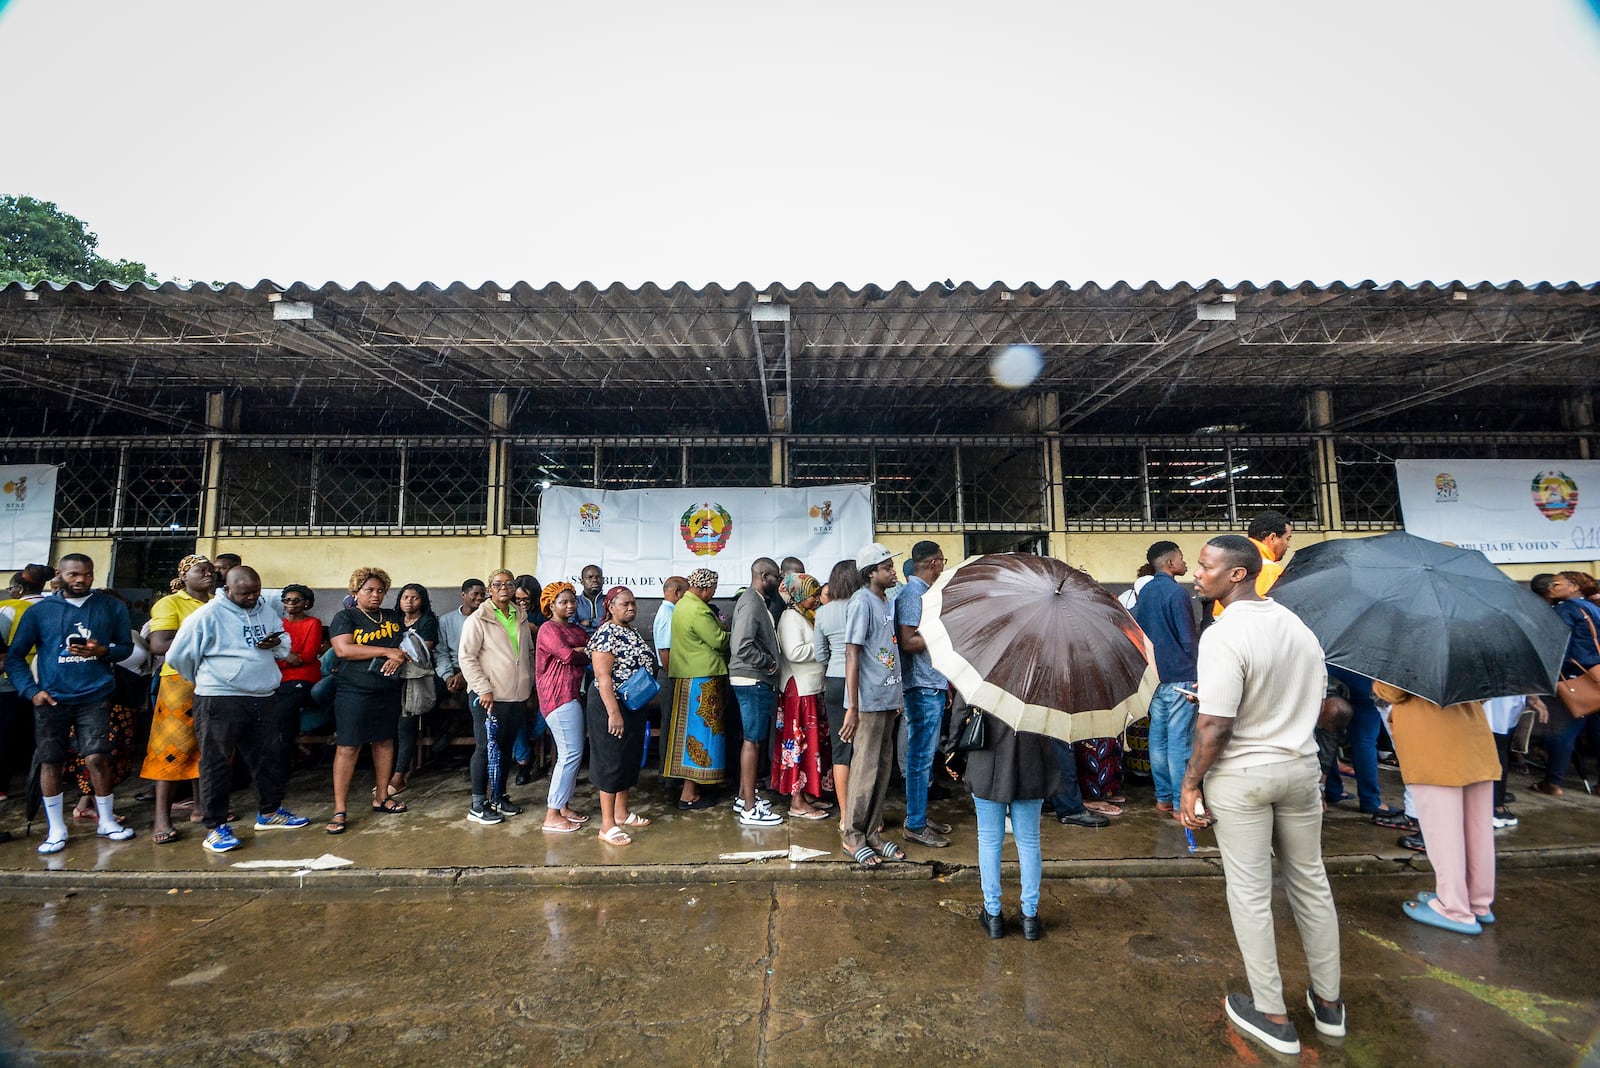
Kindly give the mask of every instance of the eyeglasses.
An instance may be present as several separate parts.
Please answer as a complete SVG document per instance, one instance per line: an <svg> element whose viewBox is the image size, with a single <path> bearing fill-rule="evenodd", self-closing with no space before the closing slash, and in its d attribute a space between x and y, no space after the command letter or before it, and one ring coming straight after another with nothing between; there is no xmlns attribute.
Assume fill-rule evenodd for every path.
<svg viewBox="0 0 1600 1068"><path fill-rule="evenodd" d="M488 584L490 589L503 589L515 587L515 583L510 581L500 581L498 582L491 582Z"/></svg>

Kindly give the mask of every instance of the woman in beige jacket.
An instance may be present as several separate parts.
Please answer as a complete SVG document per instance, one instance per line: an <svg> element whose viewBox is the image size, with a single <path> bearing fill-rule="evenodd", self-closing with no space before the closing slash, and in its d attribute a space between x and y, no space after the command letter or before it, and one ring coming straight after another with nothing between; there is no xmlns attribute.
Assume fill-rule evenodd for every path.
<svg viewBox="0 0 1600 1068"><path fill-rule="evenodd" d="M514 574L502 569L491 574L487 600L464 621L457 658L467 687L476 745L471 761L472 798L468 815L470 821L490 826L523 811L503 793L514 763L513 744L525 721L534 684L535 631L525 612L512 601ZM491 748L495 748L496 774L490 775Z"/></svg>

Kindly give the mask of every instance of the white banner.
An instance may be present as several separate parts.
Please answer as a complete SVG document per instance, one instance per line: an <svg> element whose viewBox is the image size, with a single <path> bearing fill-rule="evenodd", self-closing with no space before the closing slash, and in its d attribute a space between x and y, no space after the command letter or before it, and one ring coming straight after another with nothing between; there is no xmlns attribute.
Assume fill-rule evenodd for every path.
<svg viewBox="0 0 1600 1068"><path fill-rule="evenodd" d="M0 568L7 571L20 569L29 563L50 563L57 468L53 465L20 465L0 467Z"/></svg>
<svg viewBox="0 0 1600 1068"><path fill-rule="evenodd" d="M543 491L540 508L537 574L542 582L565 580L576 584L582 568L593 563L603 568L605 585L627 585L642 597L660 597L660 584L668 577L703 567L716 571L725 590L747 585L753 560L764 555L780 562L786 556L796 556L822 581L837 561L851 557L874 536L870 486L861 483L796 488L695 488L625 491L556 486Z"/></svg>
<svg viewBox="0 0 1600 1068"><path fill-rule="evenodd" d="M1416 536L1481 551L1495 563L1600 560L1600 461L1566 460L1396 460L1396 474L1405 529Z"/></svg>

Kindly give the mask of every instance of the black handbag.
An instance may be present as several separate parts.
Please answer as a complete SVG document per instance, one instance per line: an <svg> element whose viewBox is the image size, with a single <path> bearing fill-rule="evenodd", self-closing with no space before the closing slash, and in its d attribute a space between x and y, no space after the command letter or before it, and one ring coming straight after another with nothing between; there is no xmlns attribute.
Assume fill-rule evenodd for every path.
<svg viewBox="0 0 1600 1068"><path fill-rule="evenodd" d="M963 721L955 743L955 750L959 752L968 752L985 749L987 745L987 734L985 722L986 714L982 709L969 708Z"/></svg>

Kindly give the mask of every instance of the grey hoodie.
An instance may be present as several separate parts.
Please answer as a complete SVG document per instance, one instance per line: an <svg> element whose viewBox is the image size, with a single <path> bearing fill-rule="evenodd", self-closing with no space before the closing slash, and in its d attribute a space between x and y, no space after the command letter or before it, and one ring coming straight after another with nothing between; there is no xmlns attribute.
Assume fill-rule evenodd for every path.
<svg viewBox="0 0 1600 1068"><path fill-rule="evenodd" d="M265 697L274 694L282 678L276 661L288 658L290 647L286 640L273 649L259 649L256 643L283 629L281 619L262 602L248 611L230 601L225 594L219 594L183 621L167 655L167 662L185 678L194 680L197 697Z"/></svg>

